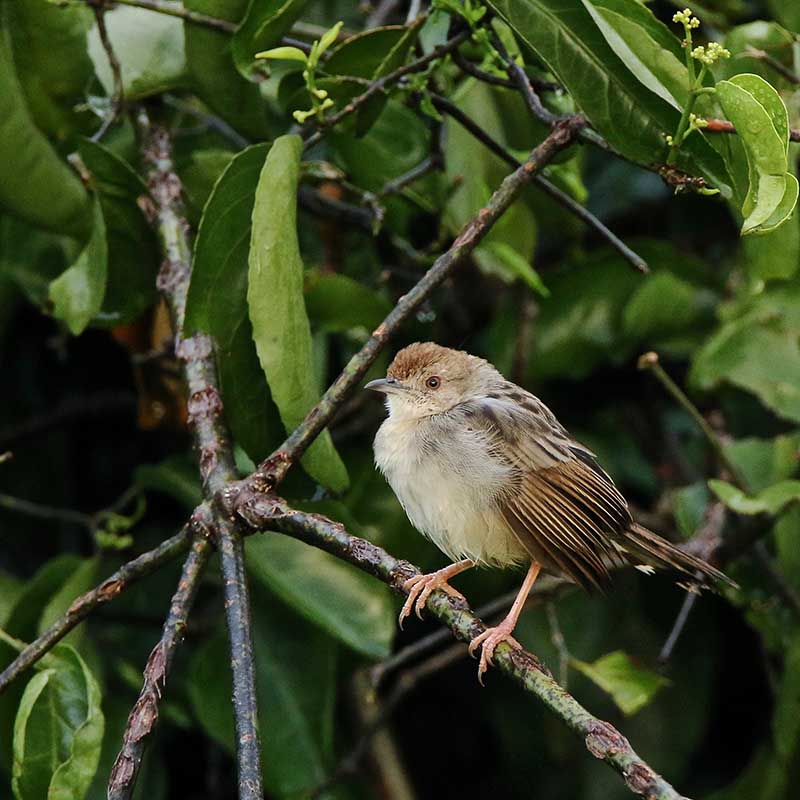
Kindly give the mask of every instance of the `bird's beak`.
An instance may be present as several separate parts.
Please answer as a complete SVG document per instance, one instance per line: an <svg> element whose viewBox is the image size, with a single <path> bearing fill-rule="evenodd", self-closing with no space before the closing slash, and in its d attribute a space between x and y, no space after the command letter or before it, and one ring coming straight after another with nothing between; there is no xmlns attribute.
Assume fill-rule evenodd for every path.
<svg viewBox="0 0 800 800"><path fill-rule="evenodd" d="M371 381L364 386L363 388L387 394L394 393L400 391L405 390L405 385L401 383L394 378L384 378Z"/></svg>

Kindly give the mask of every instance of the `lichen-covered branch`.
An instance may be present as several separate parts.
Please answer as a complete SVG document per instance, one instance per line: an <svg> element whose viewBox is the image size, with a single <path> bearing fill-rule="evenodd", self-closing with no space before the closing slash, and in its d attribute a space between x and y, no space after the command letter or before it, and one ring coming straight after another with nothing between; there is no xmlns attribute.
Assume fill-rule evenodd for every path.
<svg viewBox="0 0 800 800"><path fill-rule="evenodd" d="M147 739L158 719L158 704L175 650L179 644L203 569L212 550L208 536L215 533L221 552L227 609L233 605L240 610L235 619L229 613L229 630L234 698L245 698L236 704L237 750L240 798L260 798L260 748L247 745L248 739L257 741L253 655L249 626L250 611L244 565L244 554L238 534L217 514L213 505L206 504L195 511L195 518L207 534L196 538L174 595L162 635L145 668L143 688L129 718L123 738L123 745L110 777L108 791L109 800L126 800L131 797ZM165 256L157 283L170 308L176 341L175 351L181 360L188 393L189 424L192 429L205 496L209 497L237 478L230 437L224 420L211 338L201 334L183 339L182 330L191 271L191 244L183 207L181 185L173 167L170 137L166 129L151 120L144 107L137 114L137 125L150 198L153 202L152 217ZM240 714L240 707L249 709L247 714Z"/></svg>

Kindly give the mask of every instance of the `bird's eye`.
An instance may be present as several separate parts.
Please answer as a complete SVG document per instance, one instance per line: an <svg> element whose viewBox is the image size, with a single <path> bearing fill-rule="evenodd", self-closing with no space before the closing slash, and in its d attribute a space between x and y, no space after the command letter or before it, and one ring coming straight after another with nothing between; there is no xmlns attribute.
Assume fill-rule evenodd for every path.
<svg viewBox="0 0 800 800"><path fill-rule="evenodd" d="M441 381L439 377L435 376L432 376L427 379L425 383L428 388L433 389L437 389L440 385Z"/></svg>

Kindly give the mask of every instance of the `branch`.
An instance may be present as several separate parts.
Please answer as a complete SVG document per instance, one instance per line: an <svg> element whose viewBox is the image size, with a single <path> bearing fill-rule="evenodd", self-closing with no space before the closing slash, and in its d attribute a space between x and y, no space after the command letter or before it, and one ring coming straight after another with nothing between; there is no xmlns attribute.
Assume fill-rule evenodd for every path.
<svg viewBox="0 0 800 800"><path fill-rule="evenodd" d="M112 0L116 4L126 5L175 17L188 22L229 34L233 34L239 28L239 23L213 17L187 9L180 5L164 0Z"/></svg>
<svg viewBox="0 0 800 800"><path fill-rule="evenodd" d="M148 738L158 721L159 713L159 703L173 659L185 631L189 612L198 588L200 575L213 549L210 539L206 536L196 536L193 541L190 553L184 565L178 587L172 599L169 612L165 622L161 638L152 651L143 672L144 678L143 686L138 698L130 713L123 735L122 746L110 773L107 796L108 800L127 800L132 796Z"/></svg>
<svg viewBox="0 0 800 800"><path fill-rule="evenodd" d="M465 227L446 253L440 256L417 284L401 298L392 311L375 330L360 351L348 362L343 371L297 428L271 456L262 463L254 474L240 483L239 489L250 488L263 490L276 486L285 476L293 462L298 459L327 424L344 400L362 378L395 331L465 258L469 256L495 223L540 170L560 152L569 146L585 123L582 117L571 117L557 124L549 136L535 148L526 162L504 179L487 204Z"/></svg>
<svg viewBox="0 0 800 800"><path fill-rule="evenodd" d="M532 653L503 643L496 649L495 660L496 667L527 691L535 695L560 719L583 738L587 748L592 755L605 761L620 774L631 791L654 800L683 800L680 794L637 755L623 735L608 723L593 716L559 685L553 679ZM275 529L330 553L377 577L402 594L402 584L410 577L419 574L419 570L408 562L398 560L377 545L349 534L343 526L322 516L293 510L277 497L251 492L240 495L236 509L238 516L254 529ZM431 614L448 626L458 639L467 642L486 630L486 625L469 611L463 601L438 590L430 596L427 607Z"/></svg>
<svg viewBox="0 0 800 800"><path fill-rule="evenodd" d="M52 507L9 495L0 493L0 508L17 513L40 519L78 525L89 530L93 529L94 516L70 509Z"/></svg>
<svg viewBox="0 0 800 800"><path fill-rule="evenodd" d="M115 53L109 37L105 22L105 15L107 8L106 0L87 0L95 16L100 41L107 56L113 77L113 94L111 100L111 107L100 127L91 137L92 142L99 142L122 112L124 104L124 91L120 64Z"/></svg>
<svg viewBox="0 0 800 800"><path fill-rule="evenodd" d="M792 84L796 85L800 85L800 77L791 69L765 51L751 46L747 46L741 55L747 57L762 61Z"/></svg>
<svg viewBox="0 0 800 800"><path fill-rule="evenodd" d="M149 193L155 205L153 219L165 257L157 282L169 306L176 335L175 352L181 360L189 397L187 406L206 498L221 490L237 477L229 433L224 421L211 339L201 333L184 340L182 333L191 268L191 246L182 203L181 184L173 168L170 138L164 128L152 122L142 107L136 119ZM215 530L221 553L222 570L225 581L225 603L228 613L234 697L245 700L236 703L237 753L240 798L261 798L261 767L256 724L255 671L249 625L249 608L242 543L227 521L207 505L196 511L196 518L208 531ZM211 548L208 537L196 538L173 599L160 642L156 645L146 667L142 692L128 719L121 750L109 780L109 799L116 800L131 798L146 742L158 718L158 700L180 639ZM238 613L229 613L233 605Z"/></svg>
<svg viewBox="0 0 800 800"><path fill-rule="evenodd" d="M697 408L683 391L670 377L660 365L658 354L654 352L648 352L641 356L638 363L639 369L649 369L674 399L686 410L705 437L715 454L720 464L730 475L739 488L746 492L748 488L738 468L728 457L720 439Z"/></svg>
<svg viewBox="0 0 800 800"><path fill-rule="evenodd" d="M650 272L646 262L623 242L593 214L548 180L538 174L533 181L560 205L579 218L603 237L636 270L645 274ZM444 97L431 93L431 99L436 109L449 115L494 153L512 167L520 167L520 162L508 151L454 104ZM560 119L553 116L554 120Z"/></svg>
<svg viewBox="0 0 800 800"><path fill-rule="evenodd" d="M711 118L707 120L707 125L703 130L706 132L716 133L737 134L734 124L726 120ZM789 137L791 141L800 142L800 129L790 129Z"/></svg>
<svg viewBox="0 0 800 800"><path fill-rule="evenodd" d="M96 608L110 601L125 589L144 577L152 573L188 549L191 541L193 521L189 522L180 532L153 549L128 562L96 587L75 599L65 614L46 631L22 651L17 657L0 675L0 695L10 683L42 657Z"/></svg>

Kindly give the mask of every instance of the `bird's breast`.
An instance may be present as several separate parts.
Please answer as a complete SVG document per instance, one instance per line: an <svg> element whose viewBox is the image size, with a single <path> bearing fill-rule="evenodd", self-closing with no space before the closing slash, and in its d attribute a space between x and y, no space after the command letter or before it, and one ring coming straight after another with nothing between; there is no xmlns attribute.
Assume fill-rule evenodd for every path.
<svg viewBox="0 0 800 800"><path fill-rule="evenodd" d="M390 416L380 428L375 440L375 463L386 477L414 527L429 538L452 559L469 558L479 563L506 565L523 560L524 553L497 509L497 501L513 479L512 468L492 455L488 437L460 426L449 427L440 420L397 420Z"/></svg>

